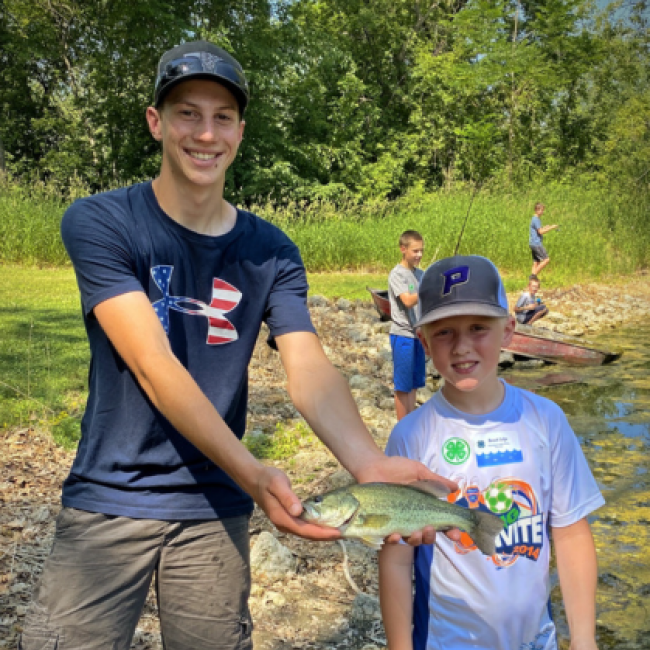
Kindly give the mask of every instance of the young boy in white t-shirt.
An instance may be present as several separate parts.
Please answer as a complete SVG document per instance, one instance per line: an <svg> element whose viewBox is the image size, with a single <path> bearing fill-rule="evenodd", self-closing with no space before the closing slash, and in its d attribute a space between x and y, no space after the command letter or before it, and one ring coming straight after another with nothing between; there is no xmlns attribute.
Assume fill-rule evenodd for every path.
<svg viewBox="0 0 650 650"><path fill-rule="evenodd" d="M406 545L383 547L379 557L381 605L389 650L557 650L556 630L550 612L550 541L552 536L573 650L595 650L595 596L597 580L596 552L587 516L604 503L575 435L561 409L552 401L502 382L496 375L500 350L509 344L516 324L509 314L505 291L497 269L488 259L476 256L456 256L437 261L425 273L420 286L421 317L416 323L423 344L445 384L428 402L395 425L385 453L417 459L437 473L455 481L460 488L447 499L460 505L493 512L502 517L504 529L496 541L497 553L490 557L483 555L464 534L459 544L440 534L434 546L422 546L416 550ZM412 593L413 569L415 573L415 597Z"/></svg>

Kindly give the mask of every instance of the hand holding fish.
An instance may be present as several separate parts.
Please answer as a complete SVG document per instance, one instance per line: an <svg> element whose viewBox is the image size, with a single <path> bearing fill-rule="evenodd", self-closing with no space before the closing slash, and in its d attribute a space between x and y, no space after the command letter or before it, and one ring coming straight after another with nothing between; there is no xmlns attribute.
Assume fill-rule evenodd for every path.
<svg viewBox="0 0 650 650"><path fill-rule="evenodd" d="M390 457L384 455L373 459L369 465L358 472L356 477L359 483L373 482L392 483L402 483L406 484L418 481L432 481L448 491L454 491L458 489L457 484L434 473L421 463L408 458L397 456ZM385 543L399 543L402 539L412 546L418 546L422 544L431 544L435 543L436 529L430 525L426 525L420 530L413 531L409 536L403 536L398 533L391 534L385 539ZM461 532L455 528L446 532L447 536L454 541L460 541Z"/></svg>
<svg viewBox="0 0 650 650"><path fill-rule="evenodd" d="M278 469L270 467L264 467L259 473L255 482L256 490L250 490L251 496L275 526L282 532L289 533L308 539L319 541L329 541L341 538L341 534L337 529L321 527L298 518L303 509L301 502L292 490L288 477Z"/></svg>

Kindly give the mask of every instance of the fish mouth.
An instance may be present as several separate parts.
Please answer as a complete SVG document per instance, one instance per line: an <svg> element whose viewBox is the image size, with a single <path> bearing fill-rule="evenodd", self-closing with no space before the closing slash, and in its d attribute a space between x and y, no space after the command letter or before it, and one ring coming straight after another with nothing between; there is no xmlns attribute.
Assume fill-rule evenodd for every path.
<svg viewBox="0 0 650 650"><path fill-rule="evenodd" d="M300 516L300 518L308 522L327 527L333 527L343 531L351 522L357 512L358 508L353 511L349 516L339 523L334 524L326 520L318 510L309 504L303 504L303 511Z"/></svg>

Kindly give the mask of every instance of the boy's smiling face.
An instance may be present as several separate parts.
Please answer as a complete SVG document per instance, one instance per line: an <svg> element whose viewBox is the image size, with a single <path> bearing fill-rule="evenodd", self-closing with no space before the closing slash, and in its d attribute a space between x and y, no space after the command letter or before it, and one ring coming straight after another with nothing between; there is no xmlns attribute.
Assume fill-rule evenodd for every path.
<svg viewBox="0 0 650 650"><path fill-rule="evenodd" d="M151 134L163 144L163 169L171 173L171 177L180 182L209 186L224 182L226 172L236 155L243 136L244 122L240 118L238 105L234 96L226 87L211 80L193 79L179 84L171 90L158 110L150 106L147 110L147 117Z"/></svg>
<svg viewBox="0 0 650 650"><path fill-rule="evenodd" d="M500 403L503 395L502 387L497 377L497 370L501 349L509 344L512 338L516 322L511 316L500 318L477 316L454 316L423 325L419 332L419 336L435 367L445 381L442 391L446 399L453 405L467 413L485 413L495 409Z"/></svg>
<svg viewBox="0 0 650 650"><path fill-rule="evenodd" d="M400 246L403 260L411 270L419 265L423 255L424 245L423 240L415 240L413 239L407 243L409 244Z"/></svg>

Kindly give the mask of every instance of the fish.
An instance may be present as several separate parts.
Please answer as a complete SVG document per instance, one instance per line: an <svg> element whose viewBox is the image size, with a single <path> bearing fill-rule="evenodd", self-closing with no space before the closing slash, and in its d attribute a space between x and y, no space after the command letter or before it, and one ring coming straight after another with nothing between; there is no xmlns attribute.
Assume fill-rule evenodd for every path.
<svg viewBox="0 0 650 650"><path fill-rule="evenodd" d="M337 528L345 539L357 539L376 550L380 549L385 538L396 532L406 537L430 524L438 531L446 531L455 527L468 534L481 552L489 556L496 554L496 538L504 528L505 524L498 516L490 512L466 508L443 499L449 491L434 481L419 481L411 484L375 483L354 484L305 499L302 503L303 511L300 516L303 520L323 527Z"/></svg>

